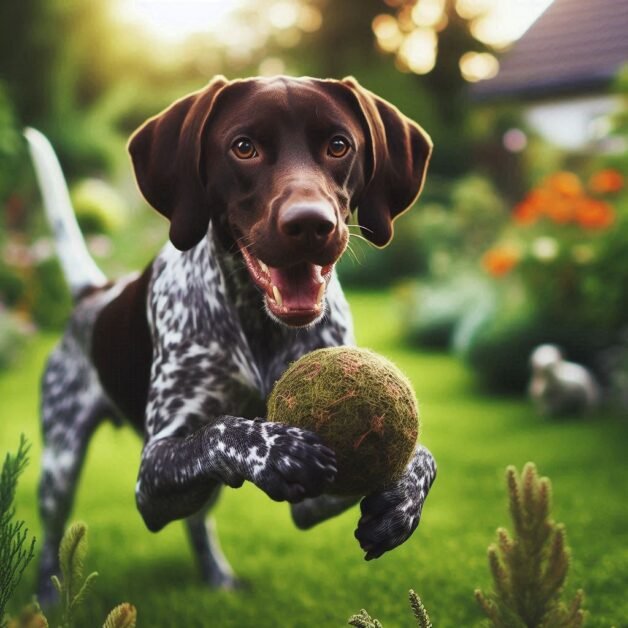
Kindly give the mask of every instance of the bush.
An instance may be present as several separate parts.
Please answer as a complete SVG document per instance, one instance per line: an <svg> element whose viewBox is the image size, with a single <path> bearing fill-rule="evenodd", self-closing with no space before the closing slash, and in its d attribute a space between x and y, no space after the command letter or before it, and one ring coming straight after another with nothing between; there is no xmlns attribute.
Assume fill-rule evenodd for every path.
<svg viewBox="0 0 628 628"><path fill-rule="evenodd" d="M25 342L25 335L20 326L12 316L4 310L0 309L0 370L7 368L13 364Z"/></svg>
<svg viewBox="0 0 628 628"><path fill-rule="evenodd" d="M433 349L446 349L452 346L458 329L469 313L490 304L494 299L487 281L480 277L466 274L457 276L444 282L419 284L408 286L398 292L402 305L403 326L405 338L411 345Z"/></svg>
<svg viewBox="0 0 628 628"><path fill-rule="evenodd" d="M86 234L110 234L122 225L124 221L125 205L123 200L114 188L102 180L96 179L84 179L72 187L71 197L77 219L82 232Z"/></svg>
<svg viewBox="0 0 628 628"><path fill-rule="evenodd" d="M15 175L18 157L21 149L21 138L17 129L17 125L13 109L5 90L4 85L0 81L0 202L4 201L15 184Z"/></svg>
<svg viewBox="0 0 628 628"><path fill-rule="evenodd" d="M13 269L0 261L0 303L10 307L16 305L25 292L25 280Z"/></svg>
<svg viewBox="0 0 628 628"><path fill-rule="evenodd" d="M602 374L604 383L608 385L609 398L613 404L623 411L628 410L628 327L620 336L618 343L602 353L599 364Z"/></svg>
<svg viewBox="0 0 628 628"><path fill-rule="evenodd" d="M481 258L486 273L493 276L499 298L494 320L489 318L476 328L464 353L483 380L493 388L501 390L523 390L528 377L528 357L536 345L547 342L561 346L570 359L594 367L600 352L613 345L627 321L628 303L628 263L625 253L628 248L628 199L623 192L625 179L617 170L607 168L592 172L586 184L573 172L559 172L549 177L533 190L514 210L512 220L498 240ZM507 286L519 286L521 294L515 307L507 300Z"/></svg>
<svg viewBox="0 0 628 628"><path fill-rule="evenodd" d="M465 348L463 354L473 369L478 379L490 389L502 392L524 392L529 376L529 357L533 349L540 344L549 341L547 330L531 311L512 312L501 310L493 319L489 319L479 326Z"/></svg>
<svg viewBox="0 0 628 628"><path fill-rule="evenodd" d="M356 256L347 251L339 265L339 273L344 285L355 287L384 287L401 280L428 274L441 277L450 273L452 269L471 256L477 256L486 241L494 238L507 217L505 204L488 180L478 175L472 175L456 181L428 178L428 185L418 204L395 222L395 235L390 245L382 250L367 246L362 240L357 227L351 227L352 237L350 242Z"/></svg>
<svg viewBox="0 0 628 628"><path fill-rule="evenodd" d="M41 327L45 329L58 329L64 326L67 321L72 304L71 298L59 264L56 258L51 258L34 267L32 280L30 286L30 309L33 320Z"/></svg>
<svg viewBox="0 0 628 628"><path fill-rule="evenodd" d="M395 223L395 235L391 243L382 250L362 240L358 227L351 226L350 250L345 253L338 265L338 272L344 286L371 289L385 287L394 282L413 277L424 272L426 265L425 253L419 245L419 232L420 220L418 216L419 209L412 209Z"/></svg>
<svg viewBox="0 0 628 628"><path fill-rule="evenodd" d="M490 389L495 391L521 393L525 391L530 377L529 359L532 352L538 345L548 343L555 344L561 347L568 358L592 368L596 366L596 358L605 346L600 336L577 325L564 324L546 319L528 302L521 300L518 304L506 303L499 300L493 315L489 315L480 321L468 338L466 345L460 348L460 353L469 363L479 380Z"/></svg>

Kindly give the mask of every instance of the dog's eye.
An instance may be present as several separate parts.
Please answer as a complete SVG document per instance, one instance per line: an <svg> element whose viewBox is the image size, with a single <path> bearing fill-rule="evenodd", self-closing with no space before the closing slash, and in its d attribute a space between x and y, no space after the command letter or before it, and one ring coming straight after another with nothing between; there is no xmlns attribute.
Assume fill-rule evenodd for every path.
<svg viewBox="0 0 628 628"><path fill-rule="evenodd" d="M240 159L250 159L256 157L258 154L256 149L254 145L251 140L245 137L243 137L235 140L231 148L232 152Z"/></svg>
<svg viewBox="0 0 628 628"><path fill-rule="evenodd" d="M334 136L329 143L327 154L335 158L339 158L344 156L348 152L350 148L350 144L348 140L341 136Z"/></svg>

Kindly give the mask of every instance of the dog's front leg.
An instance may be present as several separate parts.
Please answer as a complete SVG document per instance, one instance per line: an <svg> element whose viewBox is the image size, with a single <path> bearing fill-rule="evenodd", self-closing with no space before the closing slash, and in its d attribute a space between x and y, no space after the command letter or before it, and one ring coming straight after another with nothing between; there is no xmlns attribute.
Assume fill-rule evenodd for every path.
<svg viewBox="0 0 628 628"><path fill-rule="evenodd" d="M430 452L424 446L418 446L406 469L404 476L387 489L373 493L363 498L361 502L361 515L355 535L366 554L365 559L370 560L377 557L406 541L418 526L424 502L436 475L436 464ZM291 509L294 524L301 529L307 529L343 512L359 501L361 497L323 495L292 504Z"/></svg>
<svg viewBox="0 0 628 628"><path fill-rule="evenodd" d="M302 502L291 504L291 512L293 521L297 528L306 530L337 515L341 514L354 505L360 500L360 496L346 496L322 495L318 497L305 499Z"/></svg>
<svg viewBox="0 0 628 628"><path fill-rule="evenodd" d="M251 420L230 416L222 416L187 436L156 438L146 443L143 452L136 492L137 505L148 528L156 532L172 520L190 516L203 506L218 482L237 488L246 480L253 482L274 500L296 502L308 497L320 495L334 478L336 473L335 456L314 434L301 429L259 419Z"/></svg>
<svg viewBox="0 0 628 628"><path fill-rule="evenodd" d="M418 526L426 497L436 476L436 463L431 453L424 446L417 446L402 478L391 486L385 489L366 496L361 503L361 515L355 535L362 549L366 552L365 559L369 560L380 557L385 552L393 549L407 540Z"/></svg>

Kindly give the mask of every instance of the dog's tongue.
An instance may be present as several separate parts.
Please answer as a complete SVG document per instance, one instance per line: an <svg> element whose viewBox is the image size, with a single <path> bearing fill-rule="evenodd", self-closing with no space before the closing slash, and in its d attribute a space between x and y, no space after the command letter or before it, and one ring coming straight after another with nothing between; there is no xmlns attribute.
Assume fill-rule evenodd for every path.
<svg viewBox="0 0 628 628"><path fill-rule="evenodd" d="M317 304L320 289L324 282L322 274L322 267L308 263L303 263L287 268L269 268L270 275L272 284L279 290L283 306L290 310L312 310Z"/></svg>

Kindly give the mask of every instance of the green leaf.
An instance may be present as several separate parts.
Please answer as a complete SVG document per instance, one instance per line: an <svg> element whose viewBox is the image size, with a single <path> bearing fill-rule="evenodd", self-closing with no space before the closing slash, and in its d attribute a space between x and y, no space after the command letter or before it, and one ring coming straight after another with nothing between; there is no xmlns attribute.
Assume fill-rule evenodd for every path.
<svg viewBox="0 0 628 628"><path fill-rule="evenodd" d="M74 597L83 577L84 567L84 562L87 551L87 527L84 523L78 522L71 525L66 531L61 542L59 550L59 557L64 589L69 603Z"/></svg>
<svg viewBox="0 0 628 628"><path fill-rule="evenodd" d="M102 628L135 628L136 624L137 612L135 607L128 603L123 603L113 609L109 614Z"/></svg>
<svg viewBox="0 0 628 628"><path fill-rule="evenodd" d="M409 592L409 598L411 607L419 628L432 628L432 624L428 614L419 596L411 589Z"/></svg>
<svg viewBox="0 0 628 628"><path fill-rule="evenodd" d="M70 607L72 611L76 610L83 602L89 591L90 586L92 581L98 576L98 572L93 572L87 576L79 590L76 594L71 600Z"/></svg>
<svg viewBox="0 0 628 628"><path fill-rule="evenodd" d="M382 628L382 624L376 619L372 618L365 609L361 609L359 613L352 616L348 619L348 624L357 628Z"/></svg>

